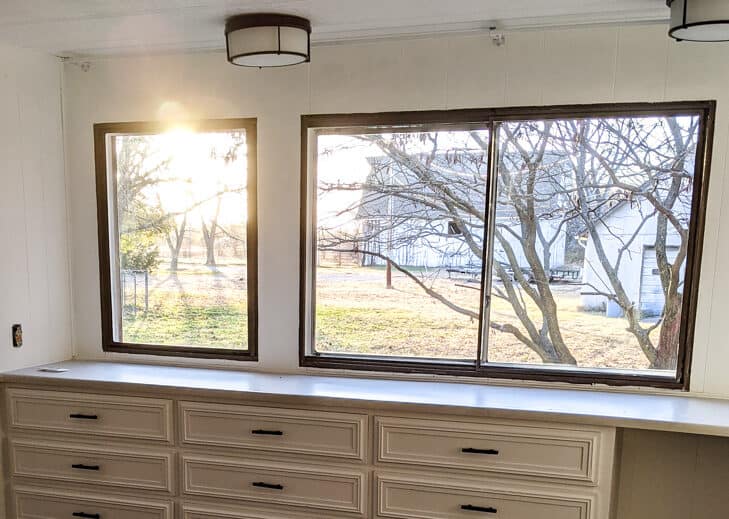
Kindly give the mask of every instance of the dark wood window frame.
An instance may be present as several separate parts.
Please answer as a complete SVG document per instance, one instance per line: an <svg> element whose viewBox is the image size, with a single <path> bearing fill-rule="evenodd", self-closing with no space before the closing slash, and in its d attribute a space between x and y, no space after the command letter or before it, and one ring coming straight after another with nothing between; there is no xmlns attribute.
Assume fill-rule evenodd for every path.
<svg viewBox="0 0 729 519"><path fill-rule="evenodd" d="M94 124L94 131L98 235L102 331L102 351L135 354L251 361L258 361L258 309L257 200L257 119L251 118L181 121L184 127L199 132L245 130L246 136L248 177L247 182L247 223L248 341L246 350L189 346L171 346L147 344L134 344L115 341L113 331L113 318L110 242L108 184L108 136L128 134L156 134L166 132L173 124L161 122L119 122Z"/></svg>
<svg viewBox="0 0 729 519"><path fill-rule="evenodd" d="M413 373L585 384L599 384L615 386L644 386L688 391L689 386L702 253L716 108L716 101L680 101L680 102L573 105L371 113L301 115L300 245L299 364L305 367L399 373ZM478 357L464 362L315 352L313 348L315 337L315 268L316 242L310 238L316 235L316 210L308 168L312 158L309 140L312 131L349 134L379 127L405 126L416 127L422 131L440 129L462 129L478 125L492 132L490 155L494 156L493 135L497 123L529 119L539 120L599 117L666 116L691 115L700 117L699 137L697 146L692 211L691 217L677 369L675 377L619 372L609 373L603 370L567 370L538 366L532 367L496 365L481 362L483 331L479 330ZM486 279L487 261L483 261L482 286ZM483 326L484 310L482 302L479 327Z"/></svg>

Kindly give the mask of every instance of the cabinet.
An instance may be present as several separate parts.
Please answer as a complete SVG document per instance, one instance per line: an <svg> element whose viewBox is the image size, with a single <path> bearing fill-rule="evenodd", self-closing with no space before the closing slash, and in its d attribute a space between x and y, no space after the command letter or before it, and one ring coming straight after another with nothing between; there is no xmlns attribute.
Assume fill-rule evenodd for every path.
<svg viewBox="0 0 729 519"><path fill-rule="evenodd" d="M11 517L66 519L302 519L306 518L459 519L609 519L615 447L615 428L607 427L505 420L419 412L416 405L395 413L390 409L344 409L309 401L305 405L237 399L187 391L182 396L166 391L130 392L124 390L86 391L11 385L5 389L8 461L11 483Z"/></svg>

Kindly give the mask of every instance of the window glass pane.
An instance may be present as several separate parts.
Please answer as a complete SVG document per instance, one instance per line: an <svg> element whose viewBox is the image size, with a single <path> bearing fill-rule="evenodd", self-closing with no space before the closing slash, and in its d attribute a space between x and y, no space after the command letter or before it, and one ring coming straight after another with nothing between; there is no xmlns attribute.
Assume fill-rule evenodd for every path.
<svg viewBox="0 0 729 519"><path fill-rule="evenodd" d="M343 353L402 357L476 360L478 342L487 165L488 131L480 130L386 133L365 133L354 135L318 135L317 140L316 228L317 232L315 323L315 350L321 353Z"/></svg>
<svg viewBox="0 0 729 519"><path fill-rule="evenodd" d="M245 131L197 133L183 129L154 135L118 135L110 137L111 143L116 211L116 243L117 261L112 261L112 271L115 341L130 344L209 347L247 350L247 148Z"/></svg>
<svg viewBox="0 0 729 519"><path fill-rule="evenodd" d="M492 271L493 282L487 357L490 363L557 365L569 368L602 368L620 370L650 370L654 373L676 376L687 251L693 200L693 179L699 132L699 117L679 117L641 117L509 122L501 124L498 133L497 196Z"/></svg>

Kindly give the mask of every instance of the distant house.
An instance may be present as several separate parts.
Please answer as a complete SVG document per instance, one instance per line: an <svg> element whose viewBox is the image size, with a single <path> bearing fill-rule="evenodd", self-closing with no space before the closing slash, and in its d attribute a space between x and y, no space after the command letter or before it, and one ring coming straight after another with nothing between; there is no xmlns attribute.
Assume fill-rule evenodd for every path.
<svg viewBox="0 0 729 519"><path fill-rule="evenodd" d="M657 264L655 247L656 237L656 218L648 202L622 201L613 207L601 217L597 227L597 232L609 263L615 265L620 249L625 248L617 275L633 304L638 306L643 316L648 317L659 316L662 312L665 301ZM602 294L615 294L597 253L595 242L587 235L581 295L581 304L586 310L605 311L609 317L622 317L623 311L614 301ZM680 245L680 237L674 228L669 223L666 243L667 257L670 262L674 262ZM683 206L682 210L687 212L691 208Z"/></svg>
<svg viewBox="0 0 729 519"><path fill-rule="evenodd" d="M482 261L480 255L476 255L461 236L460 225L466 225L477 242L482 243L484 233L482 220L460 214L461 221L457 222L450 216L425 205L394 194L383 194L377 189L365 187L357 216L361 224L361 235L365 238L361 246L364 251L375 252L386 256L401 265L432 268L445 267L467 267L480 268ZM474 161L449 162L446 156L437 156L430 167L437 168L442 180L460 188L459 195L473 207L485 210L485 182L486 168L484 163L482 172L474 176ZM521 234L520 222L512 206L500 202L496 211L496 225L503 226L502 235L513 251L519 266L524 269L530 268L518 238ZM368 158L372 169L367 181L368 186L382 180L384 170L389 185L404 184L415 175L404 166L383 157ZM552 240L550 247L550 265L561 266L565 263L566 231L559 218L539 218L540 233ZM494 261L509 263L504 245L496 240L494 247ZM363 265L383 265L386 261L376 256L363 254ZM471 182L470 188L464 186L463 178L469 178ZM554 197L545 196L552 204ZM540 257L545 252L538 246ZM544 181L542 190L549 189Z"/></svg>
<svg viewBox="0 0 729 519"><path fill-rule="evenodd" d="M364 189L357 217L361 226L361 234L365 239L361 245L363 250L384 255L403 266L436 268L441 267L481 267L481 258L475 255L460 236L460 226L465 222L457 222L425 204L392 194L383 194L373 187ZM384 174L389 185L408 184L414 174L402 165L381 157L368 158L371 168L366 184L374 187ZM476 189L467 189L462 192L463 197L476 207L485 207L485 195ZM479 243L483 240L482 222L462 216ZM385 265L385 260L377 256L364 254L362 260L364 266ZM444 156L434 160L434 167L441 167L443 171L453 171L453 164L446 165ZM412 187L416 195L425 193L424 186ZM456 166L454 174L459 174Z"/></svg>

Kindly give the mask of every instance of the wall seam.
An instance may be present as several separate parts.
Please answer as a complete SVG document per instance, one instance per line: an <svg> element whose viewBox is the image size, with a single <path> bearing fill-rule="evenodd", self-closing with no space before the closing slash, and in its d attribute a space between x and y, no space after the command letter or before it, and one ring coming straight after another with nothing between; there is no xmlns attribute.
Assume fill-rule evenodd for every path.
<svg viewBox="0 0 729 519"><path fill-rule="evenodd" d="M713 302L714 290L718 271L717 266L719 261L720 239L724 212L723 208L726 201L725 185L722 181L720 199L718 213L718 221L720 222L716 231L716 245L713 252L714 269L711 273L711 282L709 285L712 297L708 298L710 306L707 321L707 340L706 351L701 382L701 393L706 394L706 384L711 351L711 341L713 316L716 306ZM729 158L729 138L724 138L723 166L722 171L726 172L727 162ZM711 171L714 173L714 164L710 164ZM712 145L718 144L715 141ZM695 366L691 366L693 371ZM692 387L691 391L696 391Z"/></svg>
<svg viewBox="0 0 729 519"><path fill-rule="evenodd" d="M611 99L615 102L616 98L617 76L621 50L621 45L623 30L623 26L618 26L617 30L615 33L615 50L613 64L613 71L611 85Z"/></svg>
<svg viewBox="0 0 729 519"><path fill-rule="evenodd" d="M64 90L65 72L65 68L63 59L59 59L58 69L59 81L59 105L61 128L62 165L63 169L66 224L66 262L67 268L66 281L69 300L69 317L70 349L72 358L76 358L76 330L75 293L73 280L72 241L71 210L71 193L69 177L69 169L67 149L67 138L65 112L65 94Z"/></svg>
<svg viewBox="0 0 729 519"><path fill-rule="evenodd" d="M18 142L20 153L18 160L18 166L20 174L22 195L24 236L23 234L25 254L26 284L27 298L27 306L24 317L30 321L32 316L32 307L31 298L32 290L30 266L29 234L28 217L28 208L25 167L22 156L22 146L24 142L22 128L21 98L20 93L21 89L19 83L19 72L15 82L15 91L18 134Z"/></svg>

